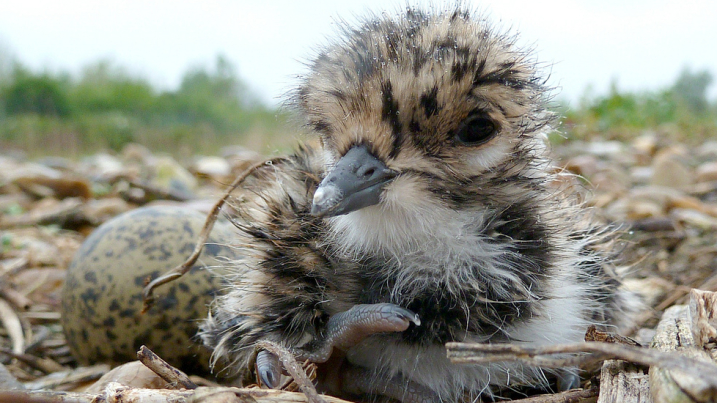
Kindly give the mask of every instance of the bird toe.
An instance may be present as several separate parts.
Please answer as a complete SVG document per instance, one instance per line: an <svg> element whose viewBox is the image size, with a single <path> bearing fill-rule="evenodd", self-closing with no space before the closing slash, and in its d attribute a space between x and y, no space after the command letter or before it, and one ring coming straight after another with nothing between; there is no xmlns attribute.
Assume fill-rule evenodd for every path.
<svg viewBox="0 0 717 403"><path fill-rule="evenodd" d="M261 383L261 385L265 386L270 389L274 389L278 387L281 374L281 365L277 356L266 350L262 350L257 354L256 361L256 372Z"/></svg>

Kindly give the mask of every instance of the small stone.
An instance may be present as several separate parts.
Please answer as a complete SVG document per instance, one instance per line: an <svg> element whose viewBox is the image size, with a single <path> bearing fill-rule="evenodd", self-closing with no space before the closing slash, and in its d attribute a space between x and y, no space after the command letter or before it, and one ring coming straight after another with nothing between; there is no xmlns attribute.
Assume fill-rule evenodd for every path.
<svg viewBox="0 0 717 403"><path fill-rule="evenodd" d="M667 293L673 289L674 285L668 281L659 277L649 277L645 278L628 278L623 281L624 287L629 290L637 293L642 297L642 302L647 306L653 306L661 301Z"/></svg>
<svg viewBox="0 0 717 403"><path fill-rule="evenodd" d="M121 154L124 161L131 163L137 163L141 165L150 165L152 160L154 159L154 156L150 150L144 146L136 143L128 143L122 150Z"/></svg>
<svg viewBox="0 0 717 403"><path fill-rule="evenodd" d="M664 211L661 206L653 202L647 201L634 201L627 205L626 214L626 218L630 220L636 220L645 218L658 216L664 214Z"/></svg>
<svg viewBox="0 0 717 403"><path fill-rule="evenodd" d="M632 147L638 154L649 157L653 156L657 150L657 139L654 132L649 132L638 137L632 141Z"/></svg>
<svg viewBox="0 0 717 403"><path fill-rule="evenodd" d="M631 189L627 195L618 199L613 203L607 206L605 211L608 216L614 219L625 220L638 220L651 217L660 217L665 215L671 209L680 206L689 206L697 209L701 203L697 200L688 196L679 190L660 186L644 186Z"/></svg>
<svg viewBox="0 0 717 403"><path fill-rule="evenodd" d="M717 181L717 162L708 162L703 164L702 164L696 168L696 182L699 183L709 182L713 181Z"/></svg>
<svg viewBox="0 0 717 403"><path fill-rule="evenodd" d="M123 163L117 158L108 154L97 154L83 159L82 164L83 168L80 168L85 172L86 172L92 176L100 178L114 177L122 174L124 171Z"/></svg>
<svg viewBox="0 0 717 403"><path fill-rule="evenodd" d="M663 186L682 190L686 190L693 184L693 172L684 161L685 152L681 149L677 148L670 148L662 151L655 157L652 164L653 174L651 181L651 185Z"/></svg>
<svg viewBox="0 0 717 403"><path fill-rule="evenodd" d="M118 366L109 371L93 384L88 387L84 392L87 393L101 393L110 382L117 382L125 386L136 388L149 389L163 389L168 387L168 383L139 361L133 361Z"/></svg>
<svg viewBox="0 0 717 403"><path fill-rule="evenodd" d="M661 205L653 201L645 200L631 200L628 198L620 198L605 208L604 212L607 217L615 221L634 221L652 217L661 216L665 214L665 213Z"/></svg>
<svg viewBox="0 0 717 403"><path fill-rule="evenodd" d="M229 163L226 159L220 157L208 156L203 156L197 158L194 162L192 169L196 174L218 180L223 180L231 174L231 167Z"/></svg>
<svg viewBox="0 0 717 403"><path fill-rule="evenodd" d="M197 187L197 180L192 174L175 160L168 156L157 157L156 164L156 176L152 181L152 183L162 189L174 191L189 197Z"/></svg>
<svg viewBox="0 0 717 403"><path fill-rule="evenodd" d="M636 187L630 190L629 197L631 199L651 200L657 203L667 210L668 205L671 201L686 197L684 192L680 191L680 190L668 187L648 185L649 186Z"/></svg>
<svg viewBox="0 0 717 403"><path fill-rule="evenodd" d="M596 142L593 142L586 144L586 152L592 155L600 157L609 157L614 156L623 152L625 147L622 142L616 141L600 141Z"/></svg>
<svg viewBox="0 0 717 403"><path fill-rule="evenodd" d="M676 208L671 211L670 215L680 222L684 223L684 224L699 228L703 230L712 230L717 229L717 218L695 210Z"/></svg>
<svg viewBox="0 0 717 403"><path fill-rule="evenodd" d="M221 154L228 162L231 167L232 175L239 175L252 165L258 162L267 159L260 154L241 147L233 146L235 147L227 147L221 150Z"/></svg>
<svg viewBox="0 0 717 403"><path fill-rule="evenodd" d="M670 199L667 206L668 210L677 208L682 209L688 209L697 211L704 214L716 216L715 212L715 208L711 206L704 203L698 199L694 197L683 195L684 196L677 197Z"/></svg>
<svg viewBox="0 0 717 403"><path fill-rule="evenodd" d="M636 341L643 345L650 345L656 333L655 329L647 328L639 328L635 336Z"/></svg>
<svg viewBox="0 0 717 403"><path fill-rule="evenodd" d="M708 140L703 143L695 150L696 154L699 159L704 161L709 160L717 160L717 141L713 140Z"/></svg>
<svg viewBox="0 0 717 403"><path fill-rule="evenodd" d="M575 174L588 178L592 177L597 171L598 167L598 161L596 157L591 155L580 155L569 159L564 165L565 169L566 169Z"/></svg>
<svg viewBox="0 0 717 403"><path fill-rule="evenodd" d="M630 178L633 184L640 185L644 185L649 184L651 180L653 175L653 168L650 166L638 166L631 168L629 172Z"/></svg>
<svg viewBox="0 0 717 403"><path fill-rule="evenodd" d="M621 167L617 165L608 165L608 166L594 174L592 178L590 178L590 186L594 188L596 191L603 192L608 191L612 193L622 194L627 192L631 185L630 175Z"/></svg>
<svg viewBox="0 0 717 403"><path fill-rule="evenodd" d="M99 225L118 215L130 210L130 205L124 200L118 197L112 197L114 198L98 199L93 199L84 204L82 208L82 215L93 225Z"/></svg>
<svg viewBox="0 0 717 403"><path fill-rule="evenodd" d="M602 193L596 194L589 200L590 205L594 207L600 208L604 208L616 200L620 196L616 194L609 192Z"/></svg>

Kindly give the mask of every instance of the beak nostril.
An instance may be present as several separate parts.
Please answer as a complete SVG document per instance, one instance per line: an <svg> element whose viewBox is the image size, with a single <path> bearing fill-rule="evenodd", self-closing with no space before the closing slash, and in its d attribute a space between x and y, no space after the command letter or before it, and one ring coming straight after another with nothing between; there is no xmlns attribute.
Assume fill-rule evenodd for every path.
<svg viewBox="0 0 717 403"><path fill-rule="evenodd" d="M367 178L372 176L375 172L375 168L371 167L372 168L368 168L367 170L363 172L362 176Z"/></svg>

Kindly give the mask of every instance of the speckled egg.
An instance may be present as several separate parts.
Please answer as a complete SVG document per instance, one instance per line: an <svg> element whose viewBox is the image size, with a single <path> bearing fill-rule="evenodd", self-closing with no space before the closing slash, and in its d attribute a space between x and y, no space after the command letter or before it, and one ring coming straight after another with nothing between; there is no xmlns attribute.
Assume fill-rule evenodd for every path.
<svg viewBox="0 0 717 403"><path fill-rule="evenodd" d="M62 323L67 342L74 357L83 365L104 362L115 364L136 360L136 352L141 345L146 345L171 364L191 373L207 373L210 353L197 338L199 320L206 318L209 304L221 286L221 280L219 276L227 262L238 257L230 246L234 228L229 223L217 222L200 258L194 267L182 277L155 290L156 303L147 313L142 314L142 290L148 277L153 279L185 261L191 253L206 218L205 214L187 208L162 206L140 208L118 216L97 228L85 241L76 254L68 270L62 296Z"/></svg>

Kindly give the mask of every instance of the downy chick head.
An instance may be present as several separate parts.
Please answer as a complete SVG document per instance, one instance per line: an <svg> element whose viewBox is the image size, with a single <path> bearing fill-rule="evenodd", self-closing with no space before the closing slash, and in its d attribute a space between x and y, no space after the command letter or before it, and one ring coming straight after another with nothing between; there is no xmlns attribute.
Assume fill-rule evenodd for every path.
<svg viewBox="0 0 717 403"><path fill-rule="evenodd" d="M322 216L339 216L354 212L353 231L360 230L355 226L356 217L375 233L390 232L389 240L396 241L407 228L441 226L452 219L451 212L494 205L498 208L530 192L530 186L504 186L512 178L542 180L546 171L543 155L544 133L555 117L546 110L548 91L529 54L515 45L515 38L495 30L484 20L462 9L427 13L410 7L404 15L372 17L357 28L344 28L343 38L319 52L296 93L295 101L310 128L317 133L323 146L327 174L314 196L312 213ZM342 219L334 219L339 227Z"/></svg>

